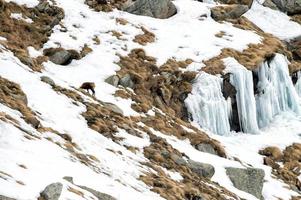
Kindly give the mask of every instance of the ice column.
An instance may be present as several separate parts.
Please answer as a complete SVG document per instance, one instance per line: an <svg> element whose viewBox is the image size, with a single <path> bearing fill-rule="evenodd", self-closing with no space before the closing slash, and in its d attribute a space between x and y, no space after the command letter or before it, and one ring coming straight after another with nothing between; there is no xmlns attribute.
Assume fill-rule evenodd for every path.
<svg viewBox="0 0 301 200"><path fill-rule="evenodd" d="M256 112L256 106L253 88L253 79L252 72L248 70L243 66L237 62L234 58L225 58L223 60L226 67L225 72L231 74L230 79L230 83L236 88L237 92L236 96L237 106L238 113L240 126L244 132L249 133L255 134L259 132L257 121Z"/></svg>
<svg viewBox="0 0 301 200"><path fill-rule="evenodd" d="M280 54L276 54L274 58L270 62L268 61L264 62L259 68L256 72L258 76L258 82L257 87L258 93L256 96L257 113L257 117L258 123L260 128L265 126L269 124L275 116L281 112L286 111L292 111L296 113L300 113L300 109L298 103L298 96L295 89L288 71L288 63L285 57Z"/></svg>
<svg viewBox="0 0 301 200"><path fill-rule="evenodd" d="M196 79L192 90L191 94L189 94L185 101L185 103L189 113L192 115L193 121L197 122L201 127L206 128L215 133L221 135L227 135L230 131L230 127L229 120L231 113L231 104L230 99L226 101L222 93L222 78L208 74L204 72L201 72Z"/></svg>

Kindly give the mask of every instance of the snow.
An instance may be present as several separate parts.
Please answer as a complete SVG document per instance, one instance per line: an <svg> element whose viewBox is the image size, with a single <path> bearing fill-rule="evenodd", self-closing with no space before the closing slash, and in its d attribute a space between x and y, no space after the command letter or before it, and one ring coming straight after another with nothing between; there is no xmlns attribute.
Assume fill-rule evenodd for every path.
<svg viewBox="0 0 301 200"><path fill-rule="evenodd" d="M227 101L223 96L221 86L222 88L222 78L202 72L197 76L193 87L192 91L185 100L185 104L188 111L192 116L193 121L197 123L202 127L206 128L215 133L221 135L225 135L229 133L230 129L229 118L231 118L231 102Z"/></svg>
<svg viewBox="0 0 301 200"><path fill-rule="evenodd" d="M254 0L251 8L248 12L243 15L244 16L256 25L265 32L270 33L279 38L283 40L287 40L292 39L301 35L301 26L297 23L293 21L291 21L289 17L285 14L279 11L271 9L272 8L265 7L256 1L255 2Z"/></svg>
<svg viewBox="0 0 301 200"><path fill-rule="evenodd" d="M12 175L17 180L22 180L26 186L20 186L14 182L0 179L0 193L12 197L19 199L34 199L45 186L50 183L59 181L65 176L72 176L79 184L98 189L119 199L136 198L157 199L161 199L158 195L150 192L148 187L137 179L142 173L148 170L139 163L147 160L141 155L130 152L124 147L117 144L94 131L88 128L87 123L80 114L86 110L83 105L74 105L67 97L58 94L54 91L46 84L40 81L40 74L34 73L16 59L12 53L5 52L0 55L0 66L10 66L1 68L0 75L16 82L20 84L28 99L28 105L34 110L39 111L39 117L43 126L50 127L62 133L67 133L72 137L72 141L76 143L82 151L79 153L94 155L100 162L94 162L95 168L89 168L75 160L73 156L55 144L43 138L39 140L32 140L28 141L23 137L24 133L10 124L0 121L0 157L2 161L0 165L0 170ZM139 144L141 148L149 143L146 136L145 139L141 138ZM8 109L3 109L0 107L2 111L17 117L15 112L11 113ZM27 126L32 134L41 135L28 125ZM18 167L17 163L23 164L27 166L27 170ZM126 142L132 144L134 140L127 136ZM23 123L22 119L18 116L17 120ZM116 152L121 151L122 155L110 151ZM44 135L49 137L50 133Z"/></svg>
<svg viewBox="0 0 301 200"><path fill-rule="evenodd" d="M28 23L32 23L33 21L29 18L26 17L25 19L22 15L22 13L11 13L11 18L19 20L22 20Z"/></svg>
<svg viewBox="0 0 301 200"><path fill-rule="evenodd" d="M120 128L115 135L123 138L118 144L90 129L81 114L87 110L83 104L74 105L70 99L52 90L50 86L40 80L40 76L49 76L56 84L74 91L85 81L96 82L96 99L115 104L123 110L125 116L140 116L131 108L132 100L112 96L118 88L111 86L103 81L108 77L115 74L121 68L116 64L119 60L118 54L125 56L134 48L141 48L142 46L132 41L136 35L143 33L140 27L144 27L154 33L156 37L155 41L143 47L149 55L155 57L159 66L171 58L182 60L189 58L195 61L184 70L197 71L204 66L203 61L218 55L224 47L242 51L251 43L259 43L262 38L253 32L235 28L229 23L217 23L210 16L210 10L214 2L203 3L189 0L173 0L178 10L177 15L165 20L134 15L116 10L109 13L95 12L85 5L83 0L54 0L57 6L64 8L65 17L60 25L55 26L48 42L39 50L29 47L29 55L33 58L40 56L43 50L52 47L59 47L81 51L85 44L94 50L81 60L74 60L69 66L60 66L49 61L45 63L42 73L34 72L22 63L10 52L1 47L0 58L0 75L19 84L28 97L28 106L38 113L38 117L43 126L52 128L62 133L68 134L78 146L76 153L95 156L100 162L94 161L92 166L83 165L70 153L55 143L63 145L64 141L57 135L51 132L40 134L23 120L19 112L0 104L0 111L8 114L18 121L20 125L9 122L0 121L0 178L3 171L13 177L5 176L8 180L0 179L0 194L22 200L36 199L45 186L54 182L64 182L64 189L61 199L84 199L69 192L67 188L72 187L84 192L86 199L96 199L91 194L63 180L63 176L72 176L76 184L90 187L113 196L118 199L135 199L158 200L163 199L137 178L147 172L155 172L142 164L147 161L142 152L144 147L150 145L149 137L142 131L140 137L132 135ZM229 120L231 113L230 101L224 99L221 93L222 78L201 72L187 101L194 118L211 137L219 140L226 150L230 160L196 150L188 140L180 140L172 136L167 136L152 129L153 133L165 139L176 149L184 153L193 160L213 165L216 172L212 179L229 190L248 200L255 200L254 196L235 188L225 173L225 167L236 167L243 168L249 165L264 169L266 174L263 192L265 199L272 200L279 198L286 200L297 193L288 190L286 185L271 177L271 168L263 165L258 150L268 145L275 145L284 148L293 142L300 141L300 133L301 119L290 112L284 112L276 117L256 135L229 132ZM245 16L264 30L284 39L290 39L301 33L299 27L285 16L255 3L252 8ZM232 58L226 58L225 62L232 74L232 81L237 88L244 89L247 93L239 94L240 106L247 114L240 117L245 130L252 133L257 132L255 114L253 88L250 84L250 74ZM182 181L183 177L179 173L162 168L169 177L176 181ZM18 4L33 7L38 4L38 0L12 0ZM284 60L273 60L276 70L284 66ZM123 18L130 22L126 25L116 24L116 18ZM121 41L111 34L112 29L122 33ZM146 114L153 116L158 112L165 115L161 110L154 108ZM139 151L135 153L128 150L126 146L136 147ZM221 38L214 36L223 30L227 36ZM29 133L35 137L29 141L23 136ZM79 93L87 102L96 102L90 98ZM22 20L26 20L16 12L12 17ZM28 169L20 168L17 164L24 164ZM97 36L100 40L100 45L94 43ZM182 126L187 132L195 132L191 129ZM233 160L238 156L242 163ZM21 180L24 186L15 182ZM141 121L138 125L145 126ZM287 73L281 68L281 73ZM7 40L1 36L0 40ZM219 135L211 133L216 131Z"/></svg>

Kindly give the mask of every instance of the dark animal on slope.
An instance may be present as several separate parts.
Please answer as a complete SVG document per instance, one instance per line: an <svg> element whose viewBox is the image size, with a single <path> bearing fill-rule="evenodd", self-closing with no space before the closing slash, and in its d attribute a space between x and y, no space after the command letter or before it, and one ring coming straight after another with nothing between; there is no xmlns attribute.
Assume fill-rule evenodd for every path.
<svg viewBox="0 0 301 200"><path fill-rule="evenodd" d="M107 0L97 0L97 3L100 4L104 4L104 5L108 3Z"/></svg>
<svg viewBox="0 0 301 200"><path fill-rule="evenodd" d="M91 90L94 96L95 94L95 89L94 91L95 87L95 83L93 82L84 82L80 87L80 89L84 89L87 90L88 94L90 89Z"/></svg>

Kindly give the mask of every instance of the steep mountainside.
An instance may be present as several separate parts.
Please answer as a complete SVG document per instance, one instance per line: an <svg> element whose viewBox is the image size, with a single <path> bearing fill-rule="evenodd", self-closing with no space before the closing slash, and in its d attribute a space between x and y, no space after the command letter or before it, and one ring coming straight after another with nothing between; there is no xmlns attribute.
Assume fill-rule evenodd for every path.
<svg viewBox="0 0 301 200"><path fill-rule="evenodd" d="M120 199L155 200L159 199L176 200L257 200L294 200L301 199L301 26L301 4L299 0L286 1L270 0L263 1L211 0L198 1L193 0L0 0L0 200L111 200Z"/></svg>

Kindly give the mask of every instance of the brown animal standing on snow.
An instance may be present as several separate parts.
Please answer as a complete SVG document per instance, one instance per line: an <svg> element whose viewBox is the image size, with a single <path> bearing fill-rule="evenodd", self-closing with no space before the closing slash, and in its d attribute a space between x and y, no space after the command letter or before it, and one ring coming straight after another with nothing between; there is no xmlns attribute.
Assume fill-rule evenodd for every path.
<svg viewBox="0 0 301 200"><path fill-rule="evenodd" d="M93 82L85 82L79 87L82 89L83 89L87 90L88 94L90 89L91 90L94 96L95 94L95 89L94 91L95 87L95 83Z"/></svg>

